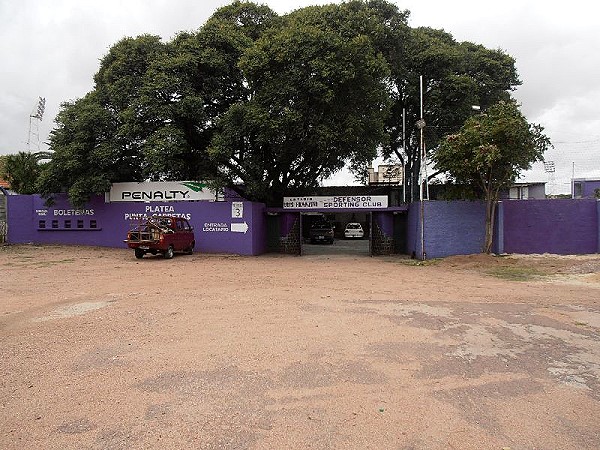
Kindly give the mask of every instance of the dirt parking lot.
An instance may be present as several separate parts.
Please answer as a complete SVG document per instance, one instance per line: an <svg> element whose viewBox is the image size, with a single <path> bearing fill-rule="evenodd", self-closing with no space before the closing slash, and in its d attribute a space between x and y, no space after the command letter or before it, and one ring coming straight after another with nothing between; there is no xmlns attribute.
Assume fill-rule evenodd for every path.
<svg viewBox="0 0 600 450"><path fill-rule="evenodd" d="M600 448L600 255L572 257L540 256L495 257L478 255L422 263L396 257L375 258L337 255L243 257L197 254L166 260L159 257L136 260L131 250L81 247L0 246L0 449L74 448L83 449L199 448L212 449L595 449Z"/></svg>

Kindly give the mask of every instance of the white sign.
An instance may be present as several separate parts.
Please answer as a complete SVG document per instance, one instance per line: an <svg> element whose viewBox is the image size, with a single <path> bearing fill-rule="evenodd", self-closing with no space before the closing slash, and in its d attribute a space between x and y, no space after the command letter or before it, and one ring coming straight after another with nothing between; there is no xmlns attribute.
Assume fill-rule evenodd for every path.
<svg viewBox="0 0 600 450"><path fill-rule="evenodd" d="M232 202L232 218L243 218L243 202Z"/></svg>
<svg viewBox="0 0 600 450"><path fill-rule="evenodd" d="M382 209L388 207L388 196L374 196L362 195L360 196L323 196L301 197L284 197L283 209Z"/></svg>
<svg viewBox="0 0 600 450"><path fill-rule="evenodd" d="M245 234L248 230L249 228L248 224L244 221L243 223L231 223L231 230L232 232L243 233Z"/></svg>
<svg viewBox="0 0 600 450"><path fill-rule="evenodd" d="M146 205L144 213L136 212L127 212L123 215L125 220L138 220L147 219L151 217L169 216L180 217L187 219L189 221L192 217L191 213L176 212L175 207L171 205Z"/></svg>
<svg viewBox="0 0 600 450"><path fill-rule="evenodd" d="M203 224L202 231L205 232L229 232L229 227L227 223L219 222L207 222Z"/></svg>
<svg viewBox="0 0 600 450"><path fill-rule="evenodd" d="M56 216L77 216L88 215L92 216L95 214L94 209L85 210L61 209L54 209L53 211L53 215Z"/></svg>
<svg viewBox="0 0 600 450"><path fill-rule="evenodd" d="M185 201L196 201L201 200L216 201L216 196L215 191L208 189L204 183L196 182L147 182L137 183L134 182L130 183L113 183L107 197L109 202L146 202Z"/></svg>

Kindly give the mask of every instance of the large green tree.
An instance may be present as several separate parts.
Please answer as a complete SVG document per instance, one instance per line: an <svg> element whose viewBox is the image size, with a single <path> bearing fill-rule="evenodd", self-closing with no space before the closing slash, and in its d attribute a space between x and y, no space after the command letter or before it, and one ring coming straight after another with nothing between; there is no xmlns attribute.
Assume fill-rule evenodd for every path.
<svg viewBox="0 0 600 450"><path fill-rule="evenodd" d="M458 184L471 185L484 194L486 205L486 232L483 252L489 253L492 249L495 211L500 191L508 188L517 179L521 172L530 168L533 162L541 160L551 141L543 134L543 128L535 124L530 124L522 114L515 101L501 101L493 105L482 114L469 118L458 133L448 135L443 141L435 155L436 168L446 173L450 180Z"/></svg>
<svg viewBox="0 0 600 450"><path fill-rule="evenodd" d="M61 109L55 120L56 126L50 134L50 147L54 151L53 158L40 177L39 191L46 196L66 190L73 204L82 206L92 194L98 194L108 191L112 182L127 181L137 181L143 179L145 162L142 153L143 146L147 141L151 127L139 126L139 118L145 112L137 100L143 87L143 80L152 61L160 54L164 53L164 46L156 36L145 35L135 38L125 38L118 42L101 61L100 68L94 79L95 88L83 98L62 104Z"/></svg>
<svg viewBox="0 0 600 450"><path fill-rule="evenodd" d="M207 150L220 118L230 106L249 95L245 80L238 66L239 58L276 16L269 8L248 3L235 2L217 11L199 31L182 33L166 44L157 37L148 35L123 39L113 46L101 61L99 70L94 79L94 90L81 99L63 104L50 137L51 148L55 151L54 161L45 172L39 185L42 194L46 195L67 190L72 203L80 205L86 202L91 194L104 192L112 182L175 179L200 179L215 178L218 166L208 157Z"/></svg>
<svg viewBox="0 0 600 450"><path fill-rule="evenodd" d="M424 147L427 155L433 155L444 135L457 131L468 117L473 114L472 105L480 105L483 109L500 100L508 100L513 89L520 84L516 70L514 59L501 50L493 50L468 42L458 42L447 32L426 27L411 29L400 50L388 51L388 61L393 71L390 95L394 102L391 112L386 121L386 130L389 137L388 145L383 147L383 156L395 156L406 168L405 186L414 199L419 199L421 160L420 133L415 124L420 118L420 77L423 76L423 117L426 123L424 130ZM402 133L403 109L406 115L406 134ZM389 45L398 44L397 40L385 41Z"/></svg>
<svg viewBox="0 0 600 450"><path fill-rule="evenodd" d="M384 0L353 0L342 4L307 7L279 17L266 6L237 1L216 11L198 31L181 33L168 43L149 35L122 39L102 58L92 91L83 98L63 104L49 142L56 155L43 174L39 186L45 196L66 189L73 203L83 204L91 194L103 192L112 182L178 179L200 180L215 179L222 185L233 187L243 183L247 198L275 203L287 187L313 186L347 164L360 176L379 152L386 156L395 155L408 167L407 186L417 185L420 165L418 133L413 125L419 117L419 75L424 75L426 135L428 147L435 149L442 135L457 130L469 114L472 103L484 106L504 97L518 81L513 60L502 52L467 43L456 43L450 34L426 28L412 29L406 24L409 13ZM407 115L406 147L402 147L402 109Z"/></svg>
<svg viewBox="0 0 600 450"><path fill-rule="evenodd" d="M246 78L251 95L231 107L219 122L219 129L210 147L211 156L219 163L220 175L230 182L241 179L250 198L274 201L281 196L287 187L314 186L349 162L355 166L365 167L376 155L377 146L384 138L382 125L387 113L386 78L389 74L387 62L376 50L368 35L377 24L362 10L355 11L349 4L305 8L288 15L261 37L241 58L239 64ZM349 26L349 21L362 26Z"/></svg>

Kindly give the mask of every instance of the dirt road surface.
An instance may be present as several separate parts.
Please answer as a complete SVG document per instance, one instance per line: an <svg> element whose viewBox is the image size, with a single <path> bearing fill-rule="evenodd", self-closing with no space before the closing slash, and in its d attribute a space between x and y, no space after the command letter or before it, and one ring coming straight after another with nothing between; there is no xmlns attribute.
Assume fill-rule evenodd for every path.
<svg viewBox="0 0 600 450"><path fill-rule="evenodd" d="M339 255L294 257L279 255L248 257L197 254L166 260L156 256L137 261L130 250L77 247L0 246L0 449L76 448L81 449L507 449L600 449L600 255L575 257L535 256L496 257L477 255L421 263L396 257L375 258Z"/></svg>

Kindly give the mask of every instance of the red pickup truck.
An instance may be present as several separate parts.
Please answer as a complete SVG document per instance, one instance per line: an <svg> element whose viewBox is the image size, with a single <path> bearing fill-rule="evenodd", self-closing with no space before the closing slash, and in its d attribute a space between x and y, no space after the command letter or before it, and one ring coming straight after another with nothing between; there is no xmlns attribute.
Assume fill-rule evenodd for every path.
<svg viewBox="0 0 600 450"><path fill-rule="evenodd" d="M133 221L127 234L127 239L124 241L128 247L134 249L136 258L141 259L145 254L149 253L153 255L160 253L167 259L173 258L175 252L183 252L192 255L195 244L195 240L193 229L187 220L181 217L165 216L140 219L141 220Z"/></svg>

